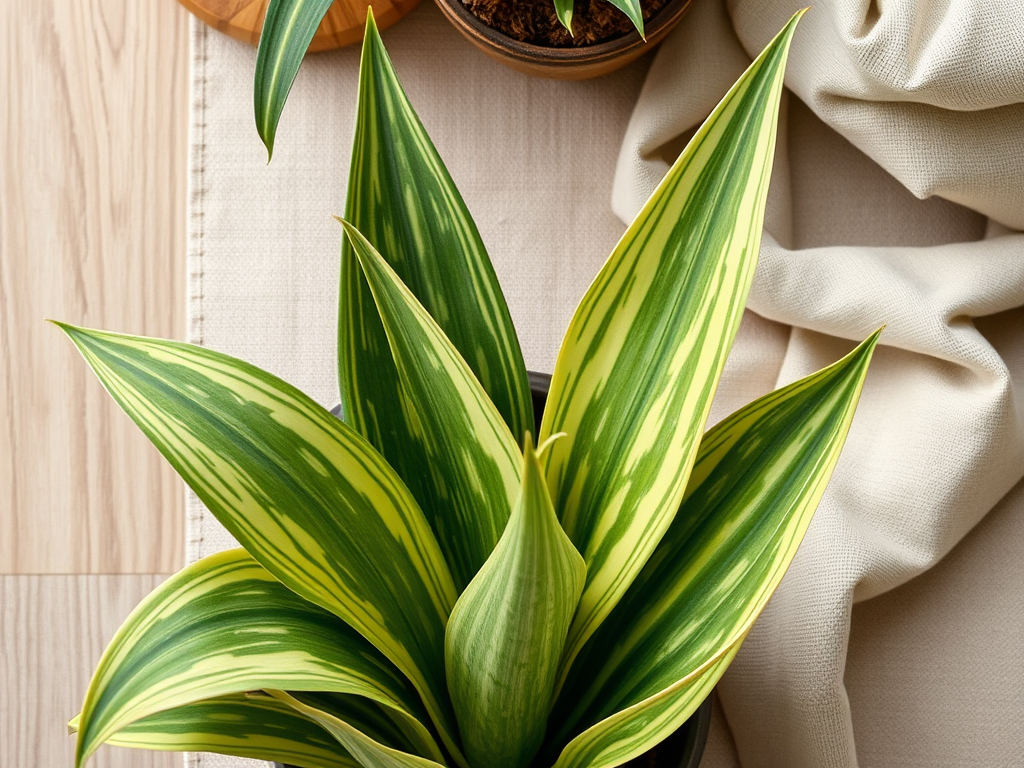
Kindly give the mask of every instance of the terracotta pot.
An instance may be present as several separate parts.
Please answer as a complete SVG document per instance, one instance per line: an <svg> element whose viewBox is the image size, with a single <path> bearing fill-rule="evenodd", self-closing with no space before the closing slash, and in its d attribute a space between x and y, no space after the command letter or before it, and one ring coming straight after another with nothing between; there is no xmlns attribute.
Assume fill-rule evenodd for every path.
<svg viewBox="0 0 1024 768"><path fill-rule="evenodd" d="M682 18L690 6L691 0L669 0L661 10L645 23L646 43L635 29L618 38L588 46L560 48L533 45L509 37L487 26L467 9L460 0L435 0L443 13L468 39L487 54L516 70L529 74L548 78L576 80L592 78L609 73L633 61L654 48Z"/></svg>

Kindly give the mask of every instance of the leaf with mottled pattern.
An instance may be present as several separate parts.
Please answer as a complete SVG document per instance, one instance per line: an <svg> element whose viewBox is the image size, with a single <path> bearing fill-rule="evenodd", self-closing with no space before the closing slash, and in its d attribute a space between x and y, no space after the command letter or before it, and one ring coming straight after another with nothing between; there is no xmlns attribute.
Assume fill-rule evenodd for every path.
<svg viewBox="0 0 1024 768"><path fill-rule="evenodd" d="M444 626L457 594L435 537L414 498L384 459L353 430L295 388L259 368L226 355L187 344L63 326L109 392L178 471L212 513L255 558L290 589L341 617L391 659L414 683L444 739L454 745L456 732L443 672Z"/></svg>
<svg viewBox="0 0 1024 768"><path fill-rule="evenodd" d="M683 503L670 529L633 585L576 659L551 718L560 727L552 737L552 747L564 742L567 736L629 712L641 722L654 718L668 700L663 694L691 680L715 660L734 652L782 579L799 546L838 459L854 414L879 332L875 333L847 356L831 366L748 404L709 431L702 441ZM660 730L648 729L648 743L656 743L682 722L687 710Z"/></svg>
<svg viewBox="0 0 1024 768"><path fill-rule="evenodd" d="M557 360L539 439L558 431L569 434L546 453L545 473L563 525L588 565L588 580L567 644L563 672L629 586L659 542L678 508L724 362L740 322L756 261L774 149L784 66L799 13L759 56L704 123L623 236L575 312Z"/></svg>
<svg viewBox="0 0 1024 768"><path fill-rule="evenodd" d="M506 424L460 354L434 320L388 264L353 225L342 220L347 238L367 280L389 343L401 388L400 415L406 425L406 447L414 451L422 482L418 498L435 531L458 588L468 583L487 559L501 535L519 491L521 453Z"/></svg>
<svg viewBox="0 0 1024 768"><path fill-rule="evenodd" d="M106 741L106 745L161 751L184 751L207 752L247 758L275 761L299 768L361 768L358 762L322 727L285 704L267 696L255 697L244 694L234 694L204 700L156 713L137 720L123 728ZM77 717L70 725L72 732L77 730Z"/></svg>
<svg viewBox="0 0 1024 768"><path fill-rule="evenodd" d="M645 753L681 727L697 710L714 688L734 658L742 643L742 638L730 647L722 657L711 660L698 671L637 705L620 711L596 724L573 739L558 756L553 768L613 768Z"/></svg>
<svg viewBox="0 0 1024 768"><path fill-rule="evenodd" d="M421 722L427 719L414 689L393 664L341 619L288 590L243 550L233 550L208 557L176 574L147 597L120 628L103 655L87 691L79 723L76 765L80 767L96 749L126 726L149 715L210 698L265 688L334 692L362 696L389 707L429 742L431 737Z"/></svg>
<svg viewBox="0 0 1024 768"><path fill-rule="evenodd" d="M505 300L476 225L445 166L404 93L372 20L368 21L361 59L359 96L345 216L381 254L454 345L500 413L517 443L533 425L532 403L522 354ZM404 479L425 508L440 502L424 468L431 460L411 434L401 395L398 372L371 292L349 241L343 238L338 338L339 379L344 418L375 445ZM452 565L457 581L467 575L460 565Z"/></svg>

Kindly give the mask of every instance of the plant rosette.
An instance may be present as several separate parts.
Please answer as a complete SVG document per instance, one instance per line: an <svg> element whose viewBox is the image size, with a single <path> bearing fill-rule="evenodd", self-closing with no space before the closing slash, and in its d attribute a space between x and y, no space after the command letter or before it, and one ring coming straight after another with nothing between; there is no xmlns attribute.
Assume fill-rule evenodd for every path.
<svg viewBox="0 0 1024 768"><path fill-rule="evenodd" d="M204 557L164 582L134 610L105 649L73 727L78 768L104 743L161 750L218 752L310 768L613 768L644 754L674 733L704 703L787 570L828 481L851 423L878 331L833 365L746 405L705 433L712 397L743 312L759 248L786 58L799 13L766 48L714 110L620 240L575 311L558 355L539 429L520 347L498 281L469 212L405 95L370 17L363 46L356 127L343 230L338 332L339 385L344 421L283 380L243 361L189 344L61 325L106 388L243 548Z"/></svg>

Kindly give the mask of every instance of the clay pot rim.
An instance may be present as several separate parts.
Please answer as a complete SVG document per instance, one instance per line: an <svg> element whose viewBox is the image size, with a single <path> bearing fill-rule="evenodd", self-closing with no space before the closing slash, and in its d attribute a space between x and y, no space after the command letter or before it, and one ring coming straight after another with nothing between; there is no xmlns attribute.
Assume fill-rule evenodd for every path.
<svg viewBox="0 0 1024 768"><path fill-rule="evenodd" d="M486 25L466 8L460 0L436 0L437 4L452 23L478 46L501 56L527 64L537 64L553 70L559 67L584 66L598 67L628 53L639 54L660 42L688 10L692 0L669 0L645 25L646 43L635 29L619 37L592 45L576 47L552 47L523 42L509 37Z"/></svg>

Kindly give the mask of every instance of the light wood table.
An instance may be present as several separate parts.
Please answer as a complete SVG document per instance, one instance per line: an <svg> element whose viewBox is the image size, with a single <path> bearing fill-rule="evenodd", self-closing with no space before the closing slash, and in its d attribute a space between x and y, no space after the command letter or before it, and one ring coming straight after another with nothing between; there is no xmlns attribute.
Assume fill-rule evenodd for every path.
<svg viewBox="0 0 1024 768"><path fill-rule="evenodd" d="M120 331L181 338L184 334L185 215L188 49L186 12L172 0L37 0L0 3L0 390L0 765L51 768L72 766L73 742L66 734L66 722L78 709L90 674L104 646L131 608L151 589L183 561L182 486L173 473L104 392L60 331L42 321L47 317ZM179 756L105 748L89 766L161 767L181 764Z"/></svg>

